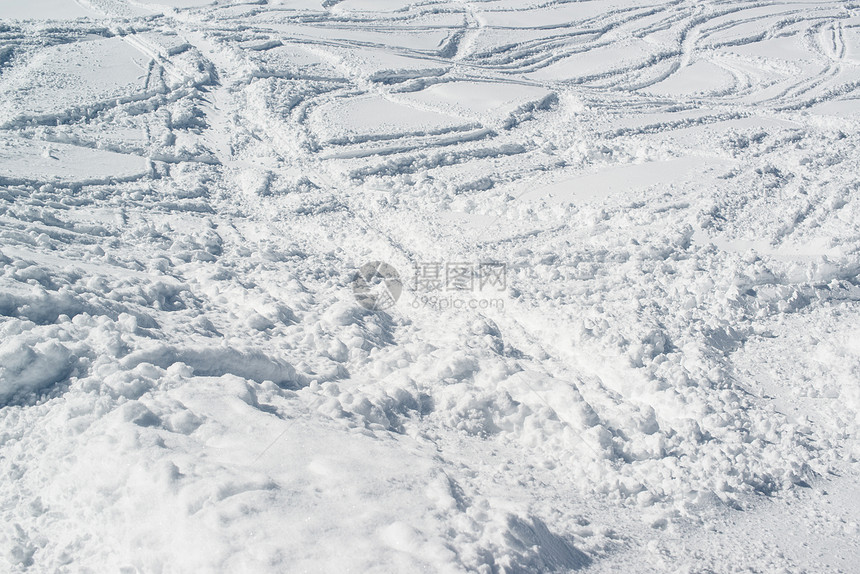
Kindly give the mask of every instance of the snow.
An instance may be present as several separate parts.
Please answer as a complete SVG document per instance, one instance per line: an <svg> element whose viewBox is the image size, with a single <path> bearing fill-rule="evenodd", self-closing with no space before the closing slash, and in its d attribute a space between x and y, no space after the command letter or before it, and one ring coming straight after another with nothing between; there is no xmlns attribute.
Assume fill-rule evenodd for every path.
<svg viewBox="0 0 860 574"><path fill-rule="evenodd" d="M393 139L408 135L425 135L443 133L454 130L463 130L473 126L461 118L429 110L425 111L409 106L387 101L386 98L370 96L362 98L353 98L342 101L336 100L327 105L323 105L314 109L308 120L312 130L324 142L339 143L354 143L368 140Z"/></svg>
<svg viewBox="0 0 860 574"><path fill-rule="evenodd" d="M60 20L96 17L100 15L98 11L88 9L85 5L75 2L70 2L63 0L35 0L31 1L7 3L3 8L3 18L11 20L41 20L45 19Z"/></svg>
<svg viewBox="0 0 860 574"><path fill-rule="evenodd" d="M147 68L149 59L119 38L114 37L48 47L32 54L27 65L13 68L4 80L2 95L5 111L2 121L7 125L23 121L52 119L67 109L101 104L112 101L137 97L146 89Z"/></svg>
<svg viewBox="0 0 860 574"><path fill-rule="evenodd" d="M459 82L455 81L433 85L423 90L405 94L400 97L414 107L426 107L449 110L464 117L482 120L489 125L497 123L518 111L528 108L545 108L551 106L553 93L545 89L525 85L469 82ZM512 127L513 119L505 123L504 127Z"/></svg>
<svg viewBox="0 0 860 574"><path fill-rule="evenodd" d="M96 183L137 179L148 173L150 169L148 161L141 157L62 143L38 142L21 138L11 138L0 141L0 182L8 183L31 182L73 184Z"/></svg>
<svg viewBox="0 0 860 574"><path fill-rule="evenodd" d="M582 2L353 0L254 2L88 0L12 3L0 9L0 535L0 572L855 572L860 564L860 328L860 135L860 11L846 2Z"/></svg>

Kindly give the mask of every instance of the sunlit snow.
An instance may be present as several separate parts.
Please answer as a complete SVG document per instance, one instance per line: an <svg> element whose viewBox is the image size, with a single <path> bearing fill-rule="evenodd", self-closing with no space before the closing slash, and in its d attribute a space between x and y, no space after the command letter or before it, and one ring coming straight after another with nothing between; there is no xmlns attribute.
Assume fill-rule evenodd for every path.
<svg viewBox="0 0 860 574"><path fill-rule="evenodd" d="M342 0L3 0L0 17L0 572L248 573L859 572L860 560L860 5L851 2L560 0Z"/></svg>

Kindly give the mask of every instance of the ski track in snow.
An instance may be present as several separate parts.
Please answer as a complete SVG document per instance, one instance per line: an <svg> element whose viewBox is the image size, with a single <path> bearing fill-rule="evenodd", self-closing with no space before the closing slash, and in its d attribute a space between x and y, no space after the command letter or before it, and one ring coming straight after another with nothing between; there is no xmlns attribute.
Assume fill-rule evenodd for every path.
<svg viewBox="0 0 860 574"><path fill-rule="evenodd" d="M860 281L860 8L848 2L429 1L377 0L287 0L252 3L187 0L42 0L0 9L0 570L12 572L852 572L860 568L858 482L860 475ZM425 307L409 278L421 262L505 263L504 309L458 310ZM406 289L393 309L372 312L357 304L352 276L367 261L386 261L399 271Z"/></svg>

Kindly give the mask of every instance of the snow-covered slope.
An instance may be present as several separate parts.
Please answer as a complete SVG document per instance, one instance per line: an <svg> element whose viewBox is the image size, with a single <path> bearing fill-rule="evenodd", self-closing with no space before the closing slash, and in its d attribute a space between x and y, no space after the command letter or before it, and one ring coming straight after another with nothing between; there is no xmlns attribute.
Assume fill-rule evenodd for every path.
<svg viewBox="0 0 860 574"><path fill-rule="evenodd" d="M522 1L287 0L253 3L188 0L42 0L0 7L0 559L3 572L856 572L860 567L860 129L860 6L847 2L746 2Z"/></svg>

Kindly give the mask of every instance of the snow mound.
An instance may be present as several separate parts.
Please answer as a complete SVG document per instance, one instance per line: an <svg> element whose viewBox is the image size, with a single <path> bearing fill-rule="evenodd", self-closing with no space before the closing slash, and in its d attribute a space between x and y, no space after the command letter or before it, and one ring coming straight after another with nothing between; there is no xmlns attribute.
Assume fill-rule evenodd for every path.
<svg viewBox="0 0 860 574"><path fill-rule="evenodd" d="M0 403L8 404L10 400L45 390L53 385L61 382L69 376L74 365L74 357L67 347L55 341L41 341L34 344L29 344L19 340L12 340L4 343L0 348Z"/></svg>

